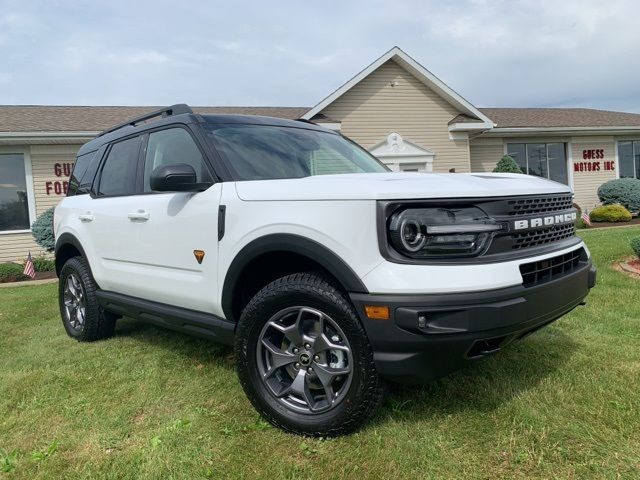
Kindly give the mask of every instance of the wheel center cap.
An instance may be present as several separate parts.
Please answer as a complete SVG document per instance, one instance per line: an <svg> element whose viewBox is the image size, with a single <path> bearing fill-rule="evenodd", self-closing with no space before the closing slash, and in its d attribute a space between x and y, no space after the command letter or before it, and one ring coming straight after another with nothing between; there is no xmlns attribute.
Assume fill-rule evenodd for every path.
<svg viewBox="0 0 640 480"><path fill-rule="evenodd" d="M304 353L300 355L299 360L300 364L304 366L308 366L311 362L311 357L308 353Z"/></svg>

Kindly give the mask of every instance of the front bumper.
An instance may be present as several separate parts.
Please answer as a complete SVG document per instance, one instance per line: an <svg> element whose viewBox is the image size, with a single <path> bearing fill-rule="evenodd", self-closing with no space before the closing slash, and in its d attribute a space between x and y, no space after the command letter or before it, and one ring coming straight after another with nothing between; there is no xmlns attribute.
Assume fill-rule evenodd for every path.
<svg viewBox="0 0 640 480"><path fill-rule="evenodd" d="M479 292L418 295L349 294L362 321L374 351L374 358L378 371L382 376L392 380L413 383L434 380L462 367L470 361L495 353L514 341L557 319L582 303L591 288L595 285L596 271L590 260L583 262L570 273L538 285L526 287L522 285ZM390 320L374 320L367 318L364 312L364 305L389 305L391 316Z"/></svg>

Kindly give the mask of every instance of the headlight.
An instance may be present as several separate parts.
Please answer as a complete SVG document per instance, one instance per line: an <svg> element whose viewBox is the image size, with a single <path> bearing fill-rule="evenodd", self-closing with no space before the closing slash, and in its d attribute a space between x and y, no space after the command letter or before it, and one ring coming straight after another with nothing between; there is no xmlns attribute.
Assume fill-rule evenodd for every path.
<svg viewBox="0 0 640 480"><path fill-rule="evenodd" d="M504 229L503 225L490 218L480 208L474 207L452 208L409 208L393 214L388 221L389 237L392 245L399 253L414 258L439 258L477 256L485 251L495 233Z"/></svg>

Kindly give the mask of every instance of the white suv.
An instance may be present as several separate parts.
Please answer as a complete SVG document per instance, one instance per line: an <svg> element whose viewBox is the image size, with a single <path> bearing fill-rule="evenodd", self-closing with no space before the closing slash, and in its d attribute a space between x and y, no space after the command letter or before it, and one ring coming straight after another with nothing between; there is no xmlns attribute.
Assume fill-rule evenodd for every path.
<svg viewBox="0 0 640 480"><path fill-rule="evenodd" d="M307 122L252 116L195 114L185 105L176 105L109 129L79 150L67 197L55 208L56 256L61 313L67 334L84 342L112 336L117 318L127 316L234 345L238 372L244 390L256 409L270 422L289 431L312 435L333 435L349 432L368 419L382 400L384 380L428 381L496 351L553 321L583 302L596 277L586 246L575 235L576 212L568 186L531 176L511 174L451 174L391 173L371 155L341 135Z"/></svg>

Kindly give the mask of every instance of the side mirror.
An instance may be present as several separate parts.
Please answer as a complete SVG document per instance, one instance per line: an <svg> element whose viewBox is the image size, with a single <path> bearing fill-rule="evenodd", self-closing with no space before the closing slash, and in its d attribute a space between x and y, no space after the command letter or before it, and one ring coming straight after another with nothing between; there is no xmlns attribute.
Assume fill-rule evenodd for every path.
<svg viewBox="0 0 640 480"><path fill-rule="evenodd" d="M161 166L153 170L150 179L150 186L153 191L167 192L186 191L196 191L201 190L201 185L197 183L197 179L195 171L193 167L187 164L180 163Z"/></svg>

